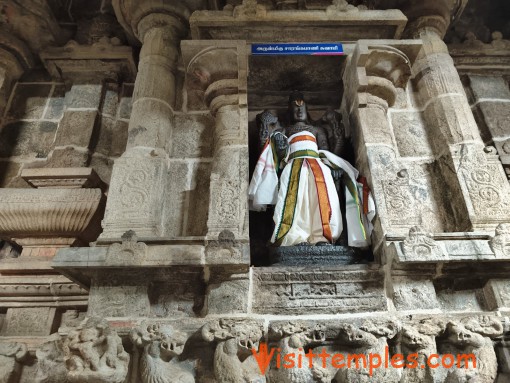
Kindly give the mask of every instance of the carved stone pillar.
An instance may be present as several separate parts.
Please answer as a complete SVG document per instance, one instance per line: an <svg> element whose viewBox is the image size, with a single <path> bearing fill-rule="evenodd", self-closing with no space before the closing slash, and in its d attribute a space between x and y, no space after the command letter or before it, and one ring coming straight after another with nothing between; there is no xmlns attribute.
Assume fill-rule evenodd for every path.
<svg viewBox="0 0 510 383"><path fill-rule="evenodd" d="M188 76L195 76L202 84L206 104L215 118L214 147L210 185L210 195L206 239L211 240L217 240L221 234L231 239L242 240L248 240L247 209L248 162L248 138L246 96L246 55L244 46L234 42L225 47L216 45L212 48L205 48L191 59L188 68Z"/></svg>
<svg viewBox="0 0 510 383"><path fill-rule="evenodd" d="M163 197L168 182L168 155L164 149L171 137L174 114L175 92L175 75L179 53L179 43L186 30L185 23L190 13L183 4L164 4L152 1L135 2L113 1L117 17L127 31L135 36L143 43L133 97L133 106L129 124L127 151L114 164L110 189L103 226L102 238L118 238L126 231L133 230L141 237L160 237L165 235L164 212L172 210L172 206L164 206Z"/></svg>
<svg viewBox="0 0 510 383"><path fill-rule="evenodd" d="M397 230L403 225L407 225L415 214L412 203L405 166L400 160L387 110L395 104L397 96L397 88L403 91L410 76L410 59L402 51L390 46L373 46L359 43L353 55L349 66L345 69L344 80L346 92L342 107L350 123L356 154L356 165L362 175L366 176L376 201L378 212L375 226L373 243L378 246L385 233ZM414 48L411 44L410 49Z"/></svg>
<svg viewBox="0 0 510 383"><path fill-rule="evenodd" d="M493 230L500 222L508 222L510 218L510 187L506 179L504 171L494 152L489 149L484 151L484 145L458 73L446 46L442 39L449 21L449 13L446 17L437 7L433 11L429 10L411 21L408 33L414 37L423 40L423 47L413 68L414 79L418 89L425 120L429 129L434 132L431 134L433 151L438 161L446 188L445 194L456 198L451 201L456 231L485 230Z"/></svg>

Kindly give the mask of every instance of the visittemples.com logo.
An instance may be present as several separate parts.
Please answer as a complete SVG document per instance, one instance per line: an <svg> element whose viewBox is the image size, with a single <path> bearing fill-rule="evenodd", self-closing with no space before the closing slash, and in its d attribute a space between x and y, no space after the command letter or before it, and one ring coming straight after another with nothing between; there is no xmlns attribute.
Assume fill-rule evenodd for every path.
<svg viewBox="0 0 510 383"><path fill-rule="evenodd" d="M252 348L252 354L256 360L262 374L264 375L269 367L278 369L311 368L317 365L325 369L329 367L336 369L352 368L361 369L368 369L369 375L372 376L375 370L381 368L407 368L411 369L418 368L430 368L435 369L440 367L449 369L454 367L461 368L477 368L476 358L474 354L431 354L420 365L418 352L405 355L397 353L390 356L388 347L386 345L384 355L373 353L363 354L339 353L329 354L324 347L320 353L315 353L310 349L306 354L302 348L298 349L299 353L292 353L282 354L280 348L272 347L270 349L266 343L261 343L258 350Z"/></svg>

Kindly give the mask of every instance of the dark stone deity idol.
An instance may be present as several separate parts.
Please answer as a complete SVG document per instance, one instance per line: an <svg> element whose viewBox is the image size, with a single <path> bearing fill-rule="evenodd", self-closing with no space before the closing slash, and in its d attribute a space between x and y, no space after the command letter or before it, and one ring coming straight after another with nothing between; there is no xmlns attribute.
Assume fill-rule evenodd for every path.
<svg viewBox="0 0 510 383"><path fill-rule="evenodd" d="M277 118L267 110L257 116L261 141L263 141L262 153L256 166L249 189L253 210L262 210L268 205L275 205L274 218L275 227L270 241L274 246L316 245L335 244L339 239L347 222L347 244L352 247L367 247L370 241L371 219L375 213L372 199L364 190L364 184L358 181L359 173L351 164L341 157L345 146L345 134L336 112L328 111L318 122L312 122L309 117L303 95L295 90L289 97L288 111L289 123L285 127L280 124ZM342 215L339 191L345 199L345 215Z"/></svg>

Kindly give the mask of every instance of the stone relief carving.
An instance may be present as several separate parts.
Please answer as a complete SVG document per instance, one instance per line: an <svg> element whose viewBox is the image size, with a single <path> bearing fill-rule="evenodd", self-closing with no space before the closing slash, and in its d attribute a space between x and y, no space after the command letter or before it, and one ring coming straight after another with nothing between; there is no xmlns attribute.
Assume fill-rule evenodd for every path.
<svg viewBox="0 0 510 383"><path fill-rule="evenodd" d="M21 371L21 363L25 360L28 355L28 351L26 345L22 343L0 343L0 383L8 383L16 381L19 379L19 375Z"/></svg>
<svg viewBox="0 0 510 383"><path fill-rule="evenodd" d="M492 162L489 159L491 155L495 154L495 150L491 147L485 148L485 153L479 148L464 144L461 149L460 167L459 170L462 175L472 203L475 212L479 219L489 218L492 222L495 217L503 217L510 214L510 194L506 194L502 193L508 184L503 174L500 169L501 166L496 156L496 161Z"/></svg>
<svg viewBox="0 0 510 383"><path fill-rule="evenodd" d="M130 338L135 347L134 351L133 360L134 366L131 372L130 383L137 383L141 380L144 383L194 383L195 380L192 372L187 369L179 362L178 357L182 354L187 338L186 334L176 330L168 325L151 325L144 327L137 327L130 332Z"/></svg>
<svg viewBox="0 0 510 383"><path fill-rule="evenodd" d="M420 226L410 228L408 236L401 245L405 258L411 260L422 260L439 259L444 258L444 252L434 239L431 234L427 233Z"/></svg>
<svg viewBox="0 0 510 383"><path fill-rule="evenodd" d="M406 361L411 354L417 354L416 363L415 368L404 368L402 374L402 382L410 383L431 382L443 382L446 374L446 370L439 368L432 368L426 363L431 355L438 353L437 349L436 338L444 329L444 324L441 320L422 320L419 324L413 325L404 325L400 334L399 338L403 355ZM420 366L426 366L423 368Z"/></svg>
<svg viewBox="0 0 510 383"><path fill-rule="evenodd" d="M364 354L368 360L369 354L374 354L385 355L388 345L387 340L395 337L399 329L399 324L393 321L389 321L385 323L377 323L370 321L366 321L362 326L358 326L351 324L343 324L340 328L339 336L336 342L341 348L343 354L345 349L352 354ZM392 382L399 383L402 375L402 369L397 369L392 367L373 370L373 376L370 377L368 367L360 364L359 368L346 368L340 369L335 373L333 383L362 383L374 381L381 382ZM347 354L344 359L347 360Z"/></svg>
<svg viewBox="0 0 510 383"><path fill-rule="evenodd" d="M217 341L214 357L214 374L218 382L227 383L266 383L266 378L262 374L255 358L252 353L252 348L258 349L258 343L263 334L262 326L258 322L239 319L221 319L218 321L204 325L201 331L203 339L209 342Z"/></svg>
<svg viewBox="0 0 510 383"><path fill-rule="evenodd" d="M64 342L63 348L64 352L64 358L68 371L68 376L69 382L84 383L123 383L126 377L128 371L129 355L124 351L121 340L115 331L110 329L108 322L99 318L92 317L86 319L75 329L70 332Z"/></svg>
<svg viewBox="0 0 510 383"><path fill-rule="evenodd" d="M64 361L63 346L63 342L59 334L52 334L47 342L43 343L36 351L37 365L37 369L35 379L35 383L67 383L69 382L67 369Z"/></svg>
<svg viewBox="0 0 510 383"><path fill-rule="evenodd" d="M305 360L306 349L319 345L325 341L325 326L318 324L313 327L298 322L289 322L285 323L273 325L270 331L278 340L276 346L280 351L282 361L286 355L295 354L294 361L301 357ZM312 368L309 367L308 363L304 363L301 367L297 366L290 368L277 367L276 362L276 358L272 358L272 363L267 373L268 382L275 383L288 383L331 382L330 372L321 368L319 364L314 364Z"/></svg>
<svg viewBox="0 0 510 383"><path fill-rule="evenodd" d="M495 231L495 236L489 241L489 245L494 254L498 257L510 257L510 224L506 223L498 225Z"/></svg>
<svg viewBox="0 0 510 383"><path fill-rule="evenodd" d="M460 322L454 321L449 322L446 327L446 334L447 338L440 348L440 353L457 355L460 354L474 354L478 366L474 368L471 363L467 368L454 366L447 370L447 376L445 382L452 383L458 383L470 381L484 383L495 382L497 371L497 360L491 338L499 335L503 332L503 327L501 323L497 318L489 317L481 317L479 318L469 318Z"/></svg>
<svg viewBox="0 0 510 383"><path fill-rule="evenodd" d="M122 244L116 243L112 244L108 249L107 256L107 260L109 264L124 264L127 262L142 262L145 258L147 254L147 246L144 242L139 242L135 232L130 230L122 235Z"/></svg>
<svg viewBox="0 0 510 383"><path fill-rule="evenodd" d="M363 10L367 10L368 8L367 7L363 5L355 6L350 4L345 0L333 0L331 5L326 8L326 13L329 15L333 15L338 13L347 12L357 12Z"/></svg>
<svg viewBox="0 0 510 383"><path fill-rule="evenodd" d="M243 0L242 5L236 6L233 10L233 16L236 18L251 17L255 16L259 17L263 17L267 14L266 7L257 3L257 0Z"/></svg>

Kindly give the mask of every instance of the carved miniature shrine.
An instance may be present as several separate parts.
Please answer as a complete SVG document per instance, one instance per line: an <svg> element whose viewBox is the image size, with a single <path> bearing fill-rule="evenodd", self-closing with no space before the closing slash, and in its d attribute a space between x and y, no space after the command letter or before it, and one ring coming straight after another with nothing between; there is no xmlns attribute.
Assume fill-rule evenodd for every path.
<svg viewBox="0 0 510 383"><path fill-rule="evenodd" d="M483 382L510 383L510 30L508 1L456 0L159 0L5 0L2 5L0 69L0 383L208 383ZM304 54L331 43L325 55ZM461 356L478 363L464 365L453 359ZM292 55L277 52L292 43Z"/></svg>

